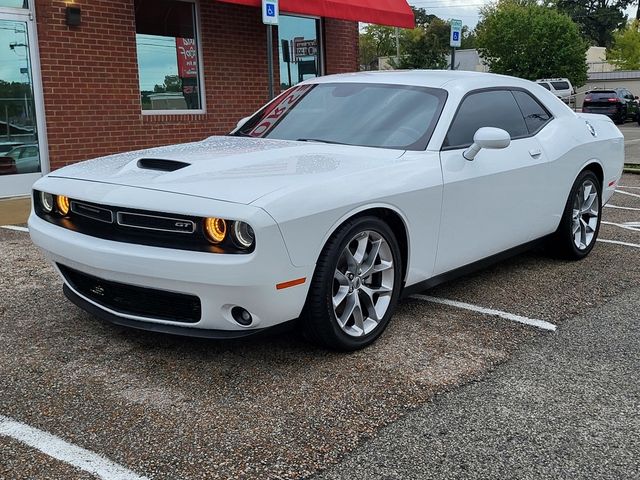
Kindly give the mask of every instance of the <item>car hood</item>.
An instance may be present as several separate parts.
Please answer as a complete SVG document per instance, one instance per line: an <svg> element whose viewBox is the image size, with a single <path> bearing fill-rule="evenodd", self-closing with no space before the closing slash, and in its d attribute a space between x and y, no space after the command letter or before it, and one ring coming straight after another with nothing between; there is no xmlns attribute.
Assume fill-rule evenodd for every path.
<svg viewBox="0 0 640 480"><path fill-rule="evenodd" d="M252 203L263 196L288 186L310 184L325 181L327 176L341 176L365 169L379 167L386 161L400 157L405 151L330 144L224 136L220 136L193 143L175 145L113 155L71 165L53 172L48 176L74 179L164 191L244 204Z"/></svg>

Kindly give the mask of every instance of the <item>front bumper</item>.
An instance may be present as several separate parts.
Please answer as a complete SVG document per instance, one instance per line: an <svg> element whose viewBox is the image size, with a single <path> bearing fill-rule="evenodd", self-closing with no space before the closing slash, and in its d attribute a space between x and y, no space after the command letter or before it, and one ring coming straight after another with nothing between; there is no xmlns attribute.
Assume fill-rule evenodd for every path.
<svg viewBox="0 0 640 480"><path fill-rule="evenodd" d="M192 335L221 338L236 336L271 327L298 317L304 305L314 266L296 267L292 264L279 229L271 217L259 208L247 207L257 236L256 250L249 254L220 254L129 244L92 237L51 224L32 213L29 219L29 229L33 242L40 247L62 276L58 264L101 279L146 288L198 296L201 302L201 319L193 324L129 314L113 310L76 291L70 283L65 281L65 291L72 300L82 308L109 320L119 319L118 323L144 329L182 334L190 329ZM253 320L249 327L242 326L234 320L230 310L235 306L242 307L251 313ZM159 198L148 201L157 206L175 204L181 195L155 192L146 192ZM225 207L224 202L198 199L198 209L211 211L216 216ZM304 284L280 290L276 289L277 284L306 277ZM242 218L238 211L234 218ZM243 208L236 204L233 209ZM206 334L203 330L215 331Z"/></svg>

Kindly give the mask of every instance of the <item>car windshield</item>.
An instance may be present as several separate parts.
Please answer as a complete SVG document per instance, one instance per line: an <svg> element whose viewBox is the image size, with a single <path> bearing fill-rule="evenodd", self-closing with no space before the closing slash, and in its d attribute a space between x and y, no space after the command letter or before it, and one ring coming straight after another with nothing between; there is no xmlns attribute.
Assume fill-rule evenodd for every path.
<svg viewBox="0 0 640 480"><path fill-rule="evenodd" d="M328 83L324 84L299 85L288 90L258 112L236 131L233 135L266 138L412 150L425 150L446 98L446 91L439 89L398 85L359 83Z"/></svg>

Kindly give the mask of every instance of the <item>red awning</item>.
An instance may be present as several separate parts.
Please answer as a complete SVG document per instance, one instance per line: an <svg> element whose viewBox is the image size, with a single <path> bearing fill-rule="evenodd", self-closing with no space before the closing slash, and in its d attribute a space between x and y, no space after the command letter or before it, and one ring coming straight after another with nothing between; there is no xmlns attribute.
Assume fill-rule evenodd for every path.
<svg viewBox="0 0 640 480"><path fill-rule="evenodd" d="M415 28L415 21L413 12L406 0L280 0L280 12L294 13L341 19L407 28ZM261 0L219 0L219 1L256 7L261 7Z"/></svg>

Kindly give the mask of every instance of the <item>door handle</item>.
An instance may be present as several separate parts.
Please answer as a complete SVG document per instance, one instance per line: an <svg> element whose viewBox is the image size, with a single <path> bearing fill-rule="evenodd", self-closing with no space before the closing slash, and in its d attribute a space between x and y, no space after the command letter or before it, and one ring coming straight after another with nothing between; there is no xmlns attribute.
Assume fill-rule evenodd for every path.
<svg viewBox="0 0 640 480"><path fill-rule="evenodd" d="M542 153L540 149L530 149L529 152L530 156L535 158L540 156Z"/></svg>

